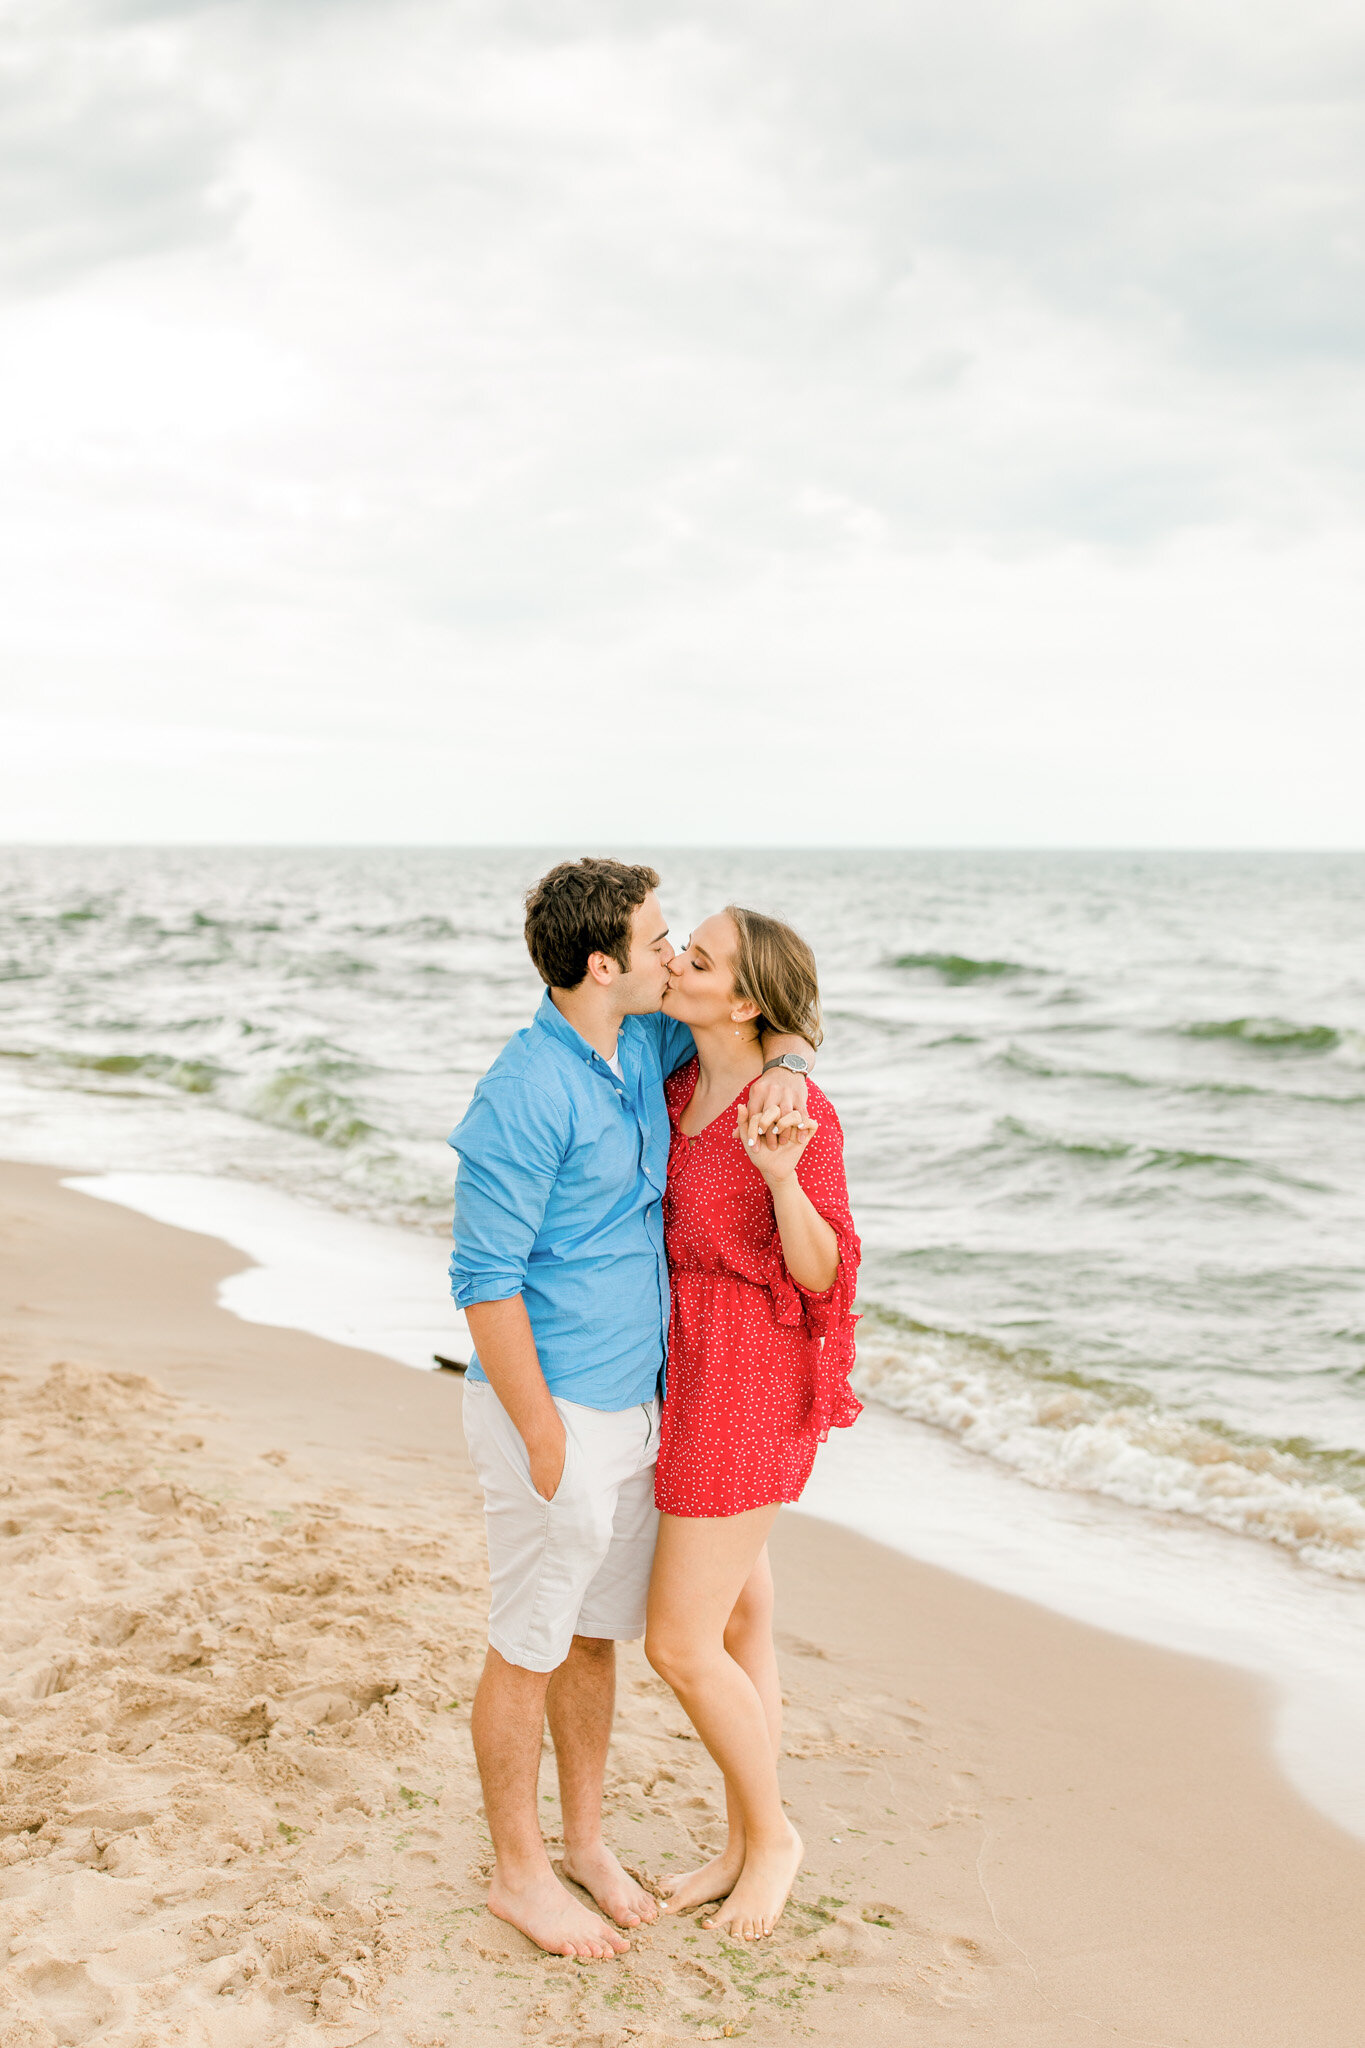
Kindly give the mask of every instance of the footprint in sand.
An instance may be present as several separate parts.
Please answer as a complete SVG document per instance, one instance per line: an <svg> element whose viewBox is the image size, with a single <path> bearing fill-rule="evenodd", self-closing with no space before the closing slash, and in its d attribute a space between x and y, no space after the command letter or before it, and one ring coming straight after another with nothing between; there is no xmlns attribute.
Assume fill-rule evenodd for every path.
<svg viewBox="0 0 1365 2048"><path fill-rule="evenodd" d="M994 1966L997 1957L973 1937L964 1934L940 1935L933 1937L933 1946L918 1964L917 1974L936 2004L945 2009L979 2005L985 2001L988 1991L982 1972Z"/></svg>
<svg viewBox="0 0 1365 2048"><path fill-rule="evenodd" d="M15 1972L16 1985L59 2045L84 2042L118 2016L118 2002L112 1989L94 1982L83 1963L62 1959L49 1950L39 1955L29 1950Z"/></svg>

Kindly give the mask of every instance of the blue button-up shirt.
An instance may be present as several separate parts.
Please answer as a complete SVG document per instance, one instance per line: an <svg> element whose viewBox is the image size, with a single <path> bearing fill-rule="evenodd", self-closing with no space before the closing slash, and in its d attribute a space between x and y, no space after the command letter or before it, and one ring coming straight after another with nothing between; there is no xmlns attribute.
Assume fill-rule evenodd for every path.
<svg viewBox="0 0 1365 2048"><path fill-rule="evenodd" d="M665 1358L670 1297L661 1212L669 1149L669 1125L661 1082L695 1050L687 1027L660 1013L624 1018L616 1047L623 1080L559 1013L547 989L533 1023L511 1040L485 1075L449 1141L458 1153L451 1286L457 1306L523 1295L547 1385L555 1395L599 1410L619 1411L654 1397ZM467 1376L484 1379L476 1354Z"/></svg>

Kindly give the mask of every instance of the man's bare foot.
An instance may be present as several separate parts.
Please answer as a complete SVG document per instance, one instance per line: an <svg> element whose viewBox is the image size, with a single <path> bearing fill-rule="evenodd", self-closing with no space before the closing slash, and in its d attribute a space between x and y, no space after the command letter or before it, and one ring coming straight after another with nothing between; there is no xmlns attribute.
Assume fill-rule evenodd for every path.
<svg viewBox="0 0 1365 2048"><path fill-rule="evenodd" d="M668 1894L663 1911L668 1914L684 1912L706 1903L726 1898L738 1881L744 1862L743 1844L732 1847L728 1842L725 1850L698 1869L665 1880Z"/></svg>
<svg viewBox="0 0 1365 2048"><path fill-rule="evenodd" d="M625 1871L615 1855L602 1842L586 1849L566 1850L561 1861L564 1875L590 1893L599 1906L622 1927L632 1927L651 1922L658 1918L659 1908L657 1900Z"/></svg>
<svg viewBox="0 0 1365 2048"><path fill-rule="evenodd" d="M771 1933L786 1903L804 1856L804 1845L795 1830L789 1827L787 1841L760 1848L749 1846L741 1875L721 1909L702 1925L728 1933L735 1939L752 1940Z"/></svg>
<svg viewBox="0 0 1365 2048"><path fill-rule="evenodd" d="M549 1869L515 1888L495 1875L487 1899L489 1912L510 1923L548 1953L583 1959L611 1959L627 1951L630 1945L625 1938L572 1896Z"/></svg>

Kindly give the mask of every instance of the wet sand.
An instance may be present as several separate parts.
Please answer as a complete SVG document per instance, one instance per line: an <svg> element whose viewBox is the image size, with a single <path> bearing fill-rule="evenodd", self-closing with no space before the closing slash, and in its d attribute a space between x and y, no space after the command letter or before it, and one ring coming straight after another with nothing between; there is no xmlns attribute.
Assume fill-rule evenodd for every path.
<svg viewBox="0 0 1365 2048"><path fill-rule="evenodd" d="M786 1787L809 1858L778 1936L758 1950L724 1942L684 1917L643 1932L623 1962L581 1966L546 1958L481 1909L488 1857L466 1720L482 1656L483 1549L479 1502L460 1439L460 1383L292 1332L244 1324L215 1306L216 1283L245 1262L228 1248L63 1189L50 1169L0 1167L0 1562L0 1955L0 2048L95 2042L121 2048L311 2048L339 2044L787 2042L1062 2048L1104 2041L1209 2048L1357 2048L1365 1983L1365 1848L1308 1808L1278 1774L1268 1749L1269 1698L1240 1675L1093 1631L791 1513L774 1540L788 1725ZM624 1653L608 1801L610 1836L632 1868L661 1875L710 1852L722 1829L716 1773L635 1646ZM542 1816L553 1841L559 1814L548 1750Z"/></svg>

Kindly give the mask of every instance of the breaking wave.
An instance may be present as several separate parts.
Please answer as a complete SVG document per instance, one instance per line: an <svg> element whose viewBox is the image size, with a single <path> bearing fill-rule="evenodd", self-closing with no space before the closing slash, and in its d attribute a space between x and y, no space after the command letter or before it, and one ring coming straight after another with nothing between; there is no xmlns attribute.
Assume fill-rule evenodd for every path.
<svg viewBox="0 0 1365 2048"><path fill-rule="evenodd" d="M377 1135L376 1127L361 1115L354 1104L306 1068L284 1068L252 1092L242 1105L242 1113L256 1120L294 1132L335 1148L347 1150Z"/></svg>
<svg viewBox="0 0 1365 2048"><path fill-rule="evenodd" d="M1135 1390L1057 1370L979 1338L924 1326L875 1309L864 1318L854 1383L860 1395L951 1434L968 1448L1005 1464L1039 1486L1102 1494L1139 1508L1187 1516L1291 1550L1305 1562L1344 1578L1365 1580L1365 1453L1325 1451L1297 1442L1292 1446L1241 1436L1214 1423L1165 1410Z"/></svg>
<svg viewBox="0 0 1365 2048"><path fill-rule="evenodd" d="M150 1092L169 1090L188 1095L215 1096L221 1105L251 1120L286 1130L336 1149L348 1150L380 1135L376 1126L363 1115L358 1105L335 1086L335 1076L353 1071L356 1063L322 1053L312 1061L298 1060L258 1078L242 1074L208 1058L184 1058L162 1053L84 1053L70 1049L0 1048L0 1058L88 1075L98 1082L139 1081L149 1084Z"/></svg>
<svg viewBox="0 0 1365 2048"><path fill-rule="evenodd" d="M73 1051L39 1053L25 1048L0 1048L0 1058L22 1061L37 1061L81 1072L115 1078L144 1078L189 1094L212 1093L227 1070L210 1060L183 1058L157 1053L129 1054L84 1054Z"/></svg>

